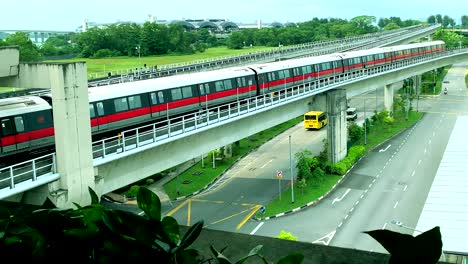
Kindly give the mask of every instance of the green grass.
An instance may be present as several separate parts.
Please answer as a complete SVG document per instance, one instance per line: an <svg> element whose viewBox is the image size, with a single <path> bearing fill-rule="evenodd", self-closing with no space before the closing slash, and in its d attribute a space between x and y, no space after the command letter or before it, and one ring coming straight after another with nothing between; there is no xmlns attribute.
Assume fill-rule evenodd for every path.
<svg viewBox="0 0 468 264"><path fill-rule="evenodd" d="M173 64L177 63L192 62L209 58L215 58L219 57L246 54L254 52L269 50L274 48L264 46L250 47L238 50L230 49L224 46L225 47L217 47L209 48L202 53L198 53L187 55L180 55L172 54L142 57L141 58L124 56L98 59L93 59L81 58L61 60L50 60L45 62L86 62L87 68L88 78L105 77L109 71L115 74L119 74L121 72L127 72L127 70L134 69L145 64L149 67Z"/></svg>
<svg viewBox="0 0 468 264"><path fill-rule="evenodd" d="M276 136L297 124L303 121L301 116L256 134L244 139L240 140L239 146L233 145L233 156L230 158L225 158L221 161L216 161L216 168L212 169L212 156L205 157L204 162L205 167L201 168L201 162L199 162L188 170L178 176L164 185L165 191L171 199L178 198L176 188L178 185L179 191L179 196L182 196L193 193L201 189L211 182L224 171L232 166L237 160L256 148L257 148ZM195 172L202 172L198 177L194 175ZM188 184L184 184L182 183L187 180L192 182Z"/></svg>
<svg viewBox="0 0 468 264"><path fill-rule="evenodd" d="M26 89L26 88L9 87L0 87L0 93L12 92L13 91L18 91Z"/></svg>
<svg viewBox="0 0 468 264"><path fill-rule="evenodd" d="M468 67L465 72L465 82L467 89L468 87Z"/></svg>
<svg viewBox="0 0 468 264"><path fill-rule="evenodd" d="M371 131L367 135L366 139L367 143L366 148L367 151L371 150L378 145L386 141L401 131L413 125L423 117L424 113L418 112L410 111L408 115L408 119L407 121L403 113L402 115L396 117L394 123L380 126L374 126L369 129ZM358 140L357 144L364 145L364 139L363 139L359 141Z"/></svg>
<svg viewBox="0 0 468 264"><path fill-rule="evenodd" d="M335 175L327 175L322 183L315 185L309 185L302 189L294 185L294 203L292 203L291 187L289 187L281 193L281 201L278 196L272 200L269 204L265 206L266 210L265 214L257 213L256 217L261 218L270 216L285 212L294 208L299 207L313 201L323 195L332 188L332 186L342 177Z"/></svg>

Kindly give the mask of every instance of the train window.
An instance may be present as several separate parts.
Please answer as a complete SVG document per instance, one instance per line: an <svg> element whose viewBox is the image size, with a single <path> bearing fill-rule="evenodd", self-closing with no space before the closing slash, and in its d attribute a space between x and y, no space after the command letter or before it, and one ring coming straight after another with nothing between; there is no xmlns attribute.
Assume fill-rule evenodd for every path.
<svg viewBox="0 0 468 264"><path fill-rule="evenodd" d="M22 132L24 131L24 127L23 118L21 117L15 117L14 119L16 130L17 133Z"/></svg>
<svg viewBox="0 0 468 264"><path fill-rule="evenodd" d="M284 79L285 78L284 71L282 70L280 71L278 71L279 80L280 79Z"/></svg>
<svg viewBox="0 0 468 264"><path fill-rule="evenodd" d="M156 105L157 104L157 100L156 93L151 93L150 95L151 99L151 103L152 105Z"/></svg>
<svg viewBox="0 0 468 264"><path fill-rule="evenodd" d="M223 81L216 81L215 84L215 89L217 92L221 91L225 90L224 89L223 85L224 87Z"/></svg>
<svg viewBox="0 0 468 264"><path fill-rule="evenodd" d="M94 106L93 104L89 104L90 116L90 118L94 118L95 117L95 113Z"/></svg>
<svg viewBox="0 0 468 264"><path fill-rule="evenodd" d="M287 78L291 76L290 70L288 69L289 70L284 70L284 74L285 78Z"/></svg>
<svg viewBox="0 0 468 264"><path fill-rule="evenodd" d="M135 95L137 96L132 96L128 97L129 110L130 109L135 109L140 108L142 107L141 98L139 95Z"/></svg>
<svg viewBox="0 0 468 264"><path fill-rule="evenodd" d="M13 135L13 128L10 119L3 119L2 121L1 119L2 132L3 136Z"/></svg>
<svg viewBox="0 0 468 264"><path fill-rule="evenodd" d="M368 55L367 58L368 63L369 61L373 61L374 60L373 55Z"/></svg>
<svg viewBox="0 0 468 264"><path fill-rule="evenodd" d="M199 94L201 95L205 95L206 93L205 89L203 84L200 84L199 87Z"/></svg>
<svg viewBox="0 0 468 264"><path fill-rule="evenodd" d="M128 109L128 105L127 98L119 98L114 100L115 111L118 112L127 111Z"/></svg>
<svg viewBox="0 0 468 264"><path fill-rule="evenodd" d="M165 97L164 99L164 94L161 90L159 93L158 91L158 99L159 103L163 103L166 102Z"/></svg>
<svg viewBox="0 0 468 264"><path fill-rule="evenodd" d="M97 111L99 116L104 116L104 109L103 104L102 102L98 102L97 105Z"/></svg>
<svg viewBox="0 0 468 264"><path fill-rule="evenodd" d="M173 101L182 99L182 93L180 88L175 88L177 89L171 89L172 101L173 99Z"/></svg>
<svg viewBox="0 0 468 264"><path fill-rule="evenodd" d="M246 81L245 77L241 77L243 78L237 78L237 82L239 87L245 87L246 85Z"/></svg>
<svg viewBox="0 0 468 264"><path fill-rule="evenodd" d="M233 85L232 87L232 83L230 79L224 81L224 86L226 90L232 89Z"/></svg>
<svg viewBox="0 0 468 264"><path fill-rule="evenodd" d="M301 70L301 68L294 68L293 71L293 76L298 76L302 75Z"/></svg>
<svg viewBox="0 0 468 264"><path fill-rule="evenodd" d="M183 98L188 98L193 97L193 92L191 87L189 85L188 87L183 87L182 88L181 87L182 91Z"/></svg>

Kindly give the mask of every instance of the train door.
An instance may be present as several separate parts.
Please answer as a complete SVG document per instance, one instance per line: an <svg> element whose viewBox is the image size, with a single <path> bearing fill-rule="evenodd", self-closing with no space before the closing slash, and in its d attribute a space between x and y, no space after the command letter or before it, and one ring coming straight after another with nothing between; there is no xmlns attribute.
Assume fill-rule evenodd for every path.
<svg viewBox="0 0 468 264"><path fill-rule="evenodd" d="M107 116L105 116L104 106L103 102L97 102L96 105L98 117L98 130L101 131L107 130L109 126L109 121Z"/></svg>
<svg viewBox="0 0 468 264"><path fill-rule="evenodd" d="M160 105L159 105L157 100L157 96L156 92L152 92L151 94L150 92L150 100L151 118L156 119L160 116Z"/></svg>
<svg viewBox="0 0 468 264"><path fill-rule="evenodd" d="M90 118L91 132L93 133L97 131L98 131L99 126L98 121L98 119L96 115L95 107L93 103L90 103L89 106L90 114Z"/></svg>
<svg viewBox="0 0 468 264"><path fill-rule="evenodd" d="M28 148L30 145L30 138L29 133L24 133L25 131L24 121L22 116L18 116L14 117L14 128L16 133L15 134L16 147L17 149L21 149Z"/></svg>
<svg viewBox="0 0 468 264"><path fill-rule="evenodd" d="M15 135L13 123L11 119L12 118L2 118L0 121L1 127L0 140L1 138L0 144L2 153L5 153L13 151L17 149Z"/></svg>
<svg viewBox="0 0 468 264"><path fill-rule="evenodd" d="M168 115L169 107L169 99L167 95L164 91L158 91L156 94L157 99L159 106L159 117L163 117Z"/></svg>
<svg viewBox="0 0 468 264"><path fill-rule="evenodd" d="M206 107L208 103L208 95L210 91L208 82L204 84L199 84L198 86L199 104L200 108L206 108Z"/></svg>

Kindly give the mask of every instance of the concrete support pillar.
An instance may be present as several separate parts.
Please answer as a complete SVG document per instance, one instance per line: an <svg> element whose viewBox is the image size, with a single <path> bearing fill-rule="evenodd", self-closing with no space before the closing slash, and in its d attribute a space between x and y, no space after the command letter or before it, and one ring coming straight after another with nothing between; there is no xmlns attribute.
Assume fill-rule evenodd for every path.
<svg viewBox="0 0 468 264"><path fill-rule="evenodd" d="M327 133L328 139L328 157L329 161L333 163L337 163L345 157L347 153L347 132L346 109L347 108L346 91L345 89L337 89L327 92L327 110L328 114L329 122Z"/></svg>
<svg viewBox="0 0 468 264"><path fill-rule="evenodd" d="M309 104L309 111L320 111L327 112L327 95L324 93L320 93L322 94L315 95L312 99L312 100Z"/></svg>
<svg viewBox="0 0 468 264"><path fill-rule="evenodd" d="M393 110L393 99L394 93L392 84L388 84L390 85L385 85L384 90L384 106L387 111L392 112Z"/></svg>
<svg viewBox="0 0 468 264"><path fill-rule="evenodd" d="M226 158L231 158L232 156L232 144L229 144L225 146L224 149L224 153L223 153Z"/></svg>
<svg viewBox="0 0 468 264"><path fill-rule="evenodd" d="M91 142L91 133L90 122L86 64L84 63L66 63L60 64L48 65L53 99L53 112L57 161L57 168L61 179L48 185L51 192L48 196L54 204L59 208L73 208L75 203L85 206L90 204L90 196L88 191L88 187L92 188L98 195L102 195L96 189L92 157Z"/></svg>
<svg viewBox="0 0 468 264"><path fill-rule="evenodd" d="M430 34L428 36L427 35L428 41L432 41L432 35Z"/></svg>

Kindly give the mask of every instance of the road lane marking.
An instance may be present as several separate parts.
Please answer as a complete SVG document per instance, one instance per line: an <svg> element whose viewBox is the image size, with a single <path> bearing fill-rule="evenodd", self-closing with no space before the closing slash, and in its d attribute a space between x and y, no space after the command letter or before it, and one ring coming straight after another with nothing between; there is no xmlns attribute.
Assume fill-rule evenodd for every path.
<svg viewBox="0 0 468 264"><path fill-rule="evenodd" d="M405 185L404 190L405 192L406 190L408 186L409 185Z"/></svg>
<svg viewBox="0 0 468 264"><path fill-rule="evenodd" d="M203 226L205 227L219 223L236 216L242 214L251 210L251 208L244 210L240 212L230 215L219 220L217 220L213 222L209 223L210 224Z"/></svg>
<svg viewBox="0 0 468 264"><path fill-rule="evenodd" d="M415 174L415 170L414 170L411 175L412 178Z"/></svg>
<svg viewBox="0 0 468 264"><path fill-rule="evenodd" d="M170 216L172 215L179 210L184 206L187 204L190 199L189 199L187 200L186 200L182 203L172 210L167 214L166 215L166 216Z"/></svg>
<svg viewBox="0 0 468 264"><path fill-rule="evenodd" d="M262 205L255 205L252 209L251 207L252 211L236 226L236 230L238 230L253 216L259 209Z"/></svg>
<svg viewBox="0 0 468 264"><path fill-rule="evenodd" d="M255 226L255 229L249 234L252 235L256 233L257 230L258 232L258 229L265 223L263 222L262 222L258 224L256 228Z"/></svg>
<svg viewBox="0 0 468 264"><path fill-rule="evenodd" d="M395 209L398 205L399 202L397 201L394 206L393 208Z"/></svg>
<svg viewBox="0 0 468 264"><path fill-rule="evenodd" d="M424 149L424 154L426 154L427 150L427 148Z"/></svg>
<svg viewBox="0 0 468 264"><path fill-rule="evenodd" d="M339 198L338 197L333 200L332 203L333 204L336 202L340 202L350 191L351 189L348 188L346 192Z"/></svg>
<svg viewBox="0 0 468 264"><path fill-rule="evenodd" d="M418 165L423 161L421 160L419 160L418 163Z"/></svg>
<svg viewBox="0 0 468 264"><path fill-rule="evenodd" d="M379 152L385 152L391 145L392 144L388 145L385 149L380 149Z"/></svg>
<svg viewBox="0 0 468 264"><path fill-rule="evenodd" d="M387 223L385 223L382 228L384 230L386 227Z"/></svg>
<svg viewBox="0 0 468 264"><path fill-rule="evenodd" d="M261 167L262 169L271 162L274 161L272 159L270 160L262 166Z"/></svg>
<svg viewBox="0 0 468 264"><path fill-rule="evenodd" d="M187 209L187 226L190 226L191 212L191 200L188 200Z"/></svg>
<svg viewBox="0 0 468 264"><path fill-rule="evenodd" d="M431 144L431 142L433 141L429 140L429 144Z"/></svg>

